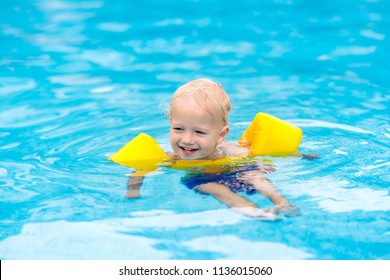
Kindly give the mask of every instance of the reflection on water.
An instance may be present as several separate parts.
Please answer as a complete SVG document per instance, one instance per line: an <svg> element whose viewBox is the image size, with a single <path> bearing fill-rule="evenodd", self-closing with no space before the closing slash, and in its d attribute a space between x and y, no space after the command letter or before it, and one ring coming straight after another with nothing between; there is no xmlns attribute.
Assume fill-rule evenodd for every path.
<svg viewBox="0 0 390 280"><path fill-rule="evenodd" d="M197 259L308 259L388 259L389 235L389 114L389 70L386 64L389 22L385 19L386 1L329 1L325 4L315 5L308 1L186 1L102 1L34 0L30 1L5 1L0 12L0 187L0 257L14 259L148 259ZM237 139L258 111L274 114L301 127L305 133L300 151L320 153L318 161L305 161L295 158L271 158L276 170L269 177L287 197L302 210L304 216L279 223L254 222L231 212L210 197L197 195L179 184L183 172L165 168L146 178L141 199L129 201L122 199L129 169L107 162L107 157L140 132L150 133L164 149L169 150L168 123L165 110L175 89L189 79L208 77L221 83L230 95L233 105L230 120L229 141ZM259 205L271 206L262 196L250 196Z"/></svg>
<svg viewBox="0 0 390 280"><path fill-rule="evenodd" d="M187 214L180 214L161 211L139 216L135 212L135 217L129 218L105 220L93 222L71 222L59 221L51 223L26 224L18 236L10 237L0 244L0 248L6 258L15 259L36 259L36 251L40 251L39 259L58 259L57 251L62 252L63 257L71 259L124 259L135 258L130 252L137 251L136 259L172 259L186 253L174 250L170 251L159 250L155 247L163 247L172 242L163 238L138 236L137 233L151 230L162 231L181 230L191 227L207 226L220 227L227 225L238 226L243 217L228 210L211 211ZM232 235L219 235L190 239L184 242L176 240L177 244L173 247L186 249L194 254L198 251L205 251L227 259L304 259L312 257L310 254L283 244L270 242L256 242L248 240L244 240ZM31 244L28 249L7 250L14 247L21 241ZM92 236L85 236L84 232L95 232ZM58 228L63 229L60 237L56 232ZM111 242L102 242L103 239ZM275 252L270 254L266 252Z"/></svg>

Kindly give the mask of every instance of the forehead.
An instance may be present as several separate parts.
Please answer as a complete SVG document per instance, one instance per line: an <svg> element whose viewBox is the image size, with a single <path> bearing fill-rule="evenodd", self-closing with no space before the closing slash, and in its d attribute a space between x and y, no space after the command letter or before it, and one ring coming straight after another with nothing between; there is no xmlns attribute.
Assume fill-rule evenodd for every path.
<svg viewBox="0 0 390 280"><path fill-rule="evenodd" d="M207 100L200 101L195 95L190 94L188 95L180 95L173 99L171 104L170 113L171 118L174 118L175 115L180 115L181 118L188 116L189 117L194 117L203 118L207 120L207 121L211 121L217 124L223 124L223 114L218 106L214 106L214 102L207 102Z"/></svg>
<svg viewBox="0 0 390 280"><path fill-rule="evenodd" d="M181 97L172 101L171 108L171 114L172 116L177 115L192 115L205 116L212 117L212 114L206 111L194 98L185 97Z"/></svg>
<svg viewBox="0 0 390 280"><path fill-rule="evenodd" d="M216 123L215 118L211 113L207 111L200 105L194 100L189 99L183 100L179 99L172 103L171 110L171 121L175 123L179 123L184 122L195 124L214 124Z"/></svg>

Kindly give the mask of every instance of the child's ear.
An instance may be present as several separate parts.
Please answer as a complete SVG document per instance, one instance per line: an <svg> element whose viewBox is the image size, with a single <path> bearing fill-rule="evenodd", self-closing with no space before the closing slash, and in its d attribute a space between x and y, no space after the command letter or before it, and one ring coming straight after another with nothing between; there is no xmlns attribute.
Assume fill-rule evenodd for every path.
<svg viewBox="0 0 390 280"><path fill-rule="evenodd" d="M221 131L219 135L219 137L218 144L222 144L225 140L227 136L230 129L228 126L225 126Z"/></svg>

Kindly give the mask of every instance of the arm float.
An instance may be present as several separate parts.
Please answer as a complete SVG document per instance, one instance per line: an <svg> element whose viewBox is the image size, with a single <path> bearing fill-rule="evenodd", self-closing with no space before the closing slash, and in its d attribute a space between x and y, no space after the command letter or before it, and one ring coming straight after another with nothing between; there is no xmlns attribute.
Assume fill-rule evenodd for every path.
<svg viewBox="0 0 390 280"><path fill-rule="evenodd" d="M302 139L302 130L295 126L271 115L263 113L258 113L250 125L237 142L242 146L250 146L251 156L286 156L296 152Z"/></svg>
<svg viewBox="0 0 390 280"><path fill-rule="evenodd" d="M152 171L158 168L158 164L171 160L165 153L155 140L150 136L144 133L141 133L129 142L113 155L108 159L111 161L125 166L130 167L136 170L140 170L148 172Z"/></svg>
<svg viewBox="0 0 390 280"><path fill-rule="evenodd" d="M209 168L211 173L214 168L224 165L227 165L240 162L239 158L225 158L214 160L178 160L174 161L165 154L165 153L155 140L150 136L144 133L141 133L129 142L108 159L111 161L136 170L136 173L133 173L132 176L143 176L147 173L155 170L161 166L165 166L177 169L182 169L186 170L192 168Z"/></svg>
<svg viewBox="0 0 390 280"><path fill-rule="evenodd" d="M155 170L160 166L168 166L177 169L187 169L197 167L203 168L206 167L213 167L238 163L244 159L240 158L224 158L216 160L182 160L172 161L165 153L154 139L145 133L141 133L130 141L117 152L108 159L114 162L137 170L136 174L142 176L147 173ZM272 156L286 156L296 152L302 138L302 131L297 127L273 116L263 113L258 113L250 125L238 141L241 146L250 146L250 157L267 155Z"/></svg>

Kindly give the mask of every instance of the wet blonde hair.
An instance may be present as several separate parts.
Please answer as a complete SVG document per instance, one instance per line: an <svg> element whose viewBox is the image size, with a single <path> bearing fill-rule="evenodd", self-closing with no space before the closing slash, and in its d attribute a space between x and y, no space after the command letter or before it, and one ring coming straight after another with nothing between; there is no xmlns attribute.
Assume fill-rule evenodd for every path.
<svg viewBox="0 0 390 280"><path fill-rule="evenodd" d="M208 79L197 79L199 80L194 80L187 83L177 89L172 98L168 114L170 120L172 116L172 108L175 101L181 98L186 97L193 97L200 106L214 118L217 118L217 121L221 121L223 126L229 125L227 119L231 108L230 101L229 97L221 85L212 81Z"/></svg>

